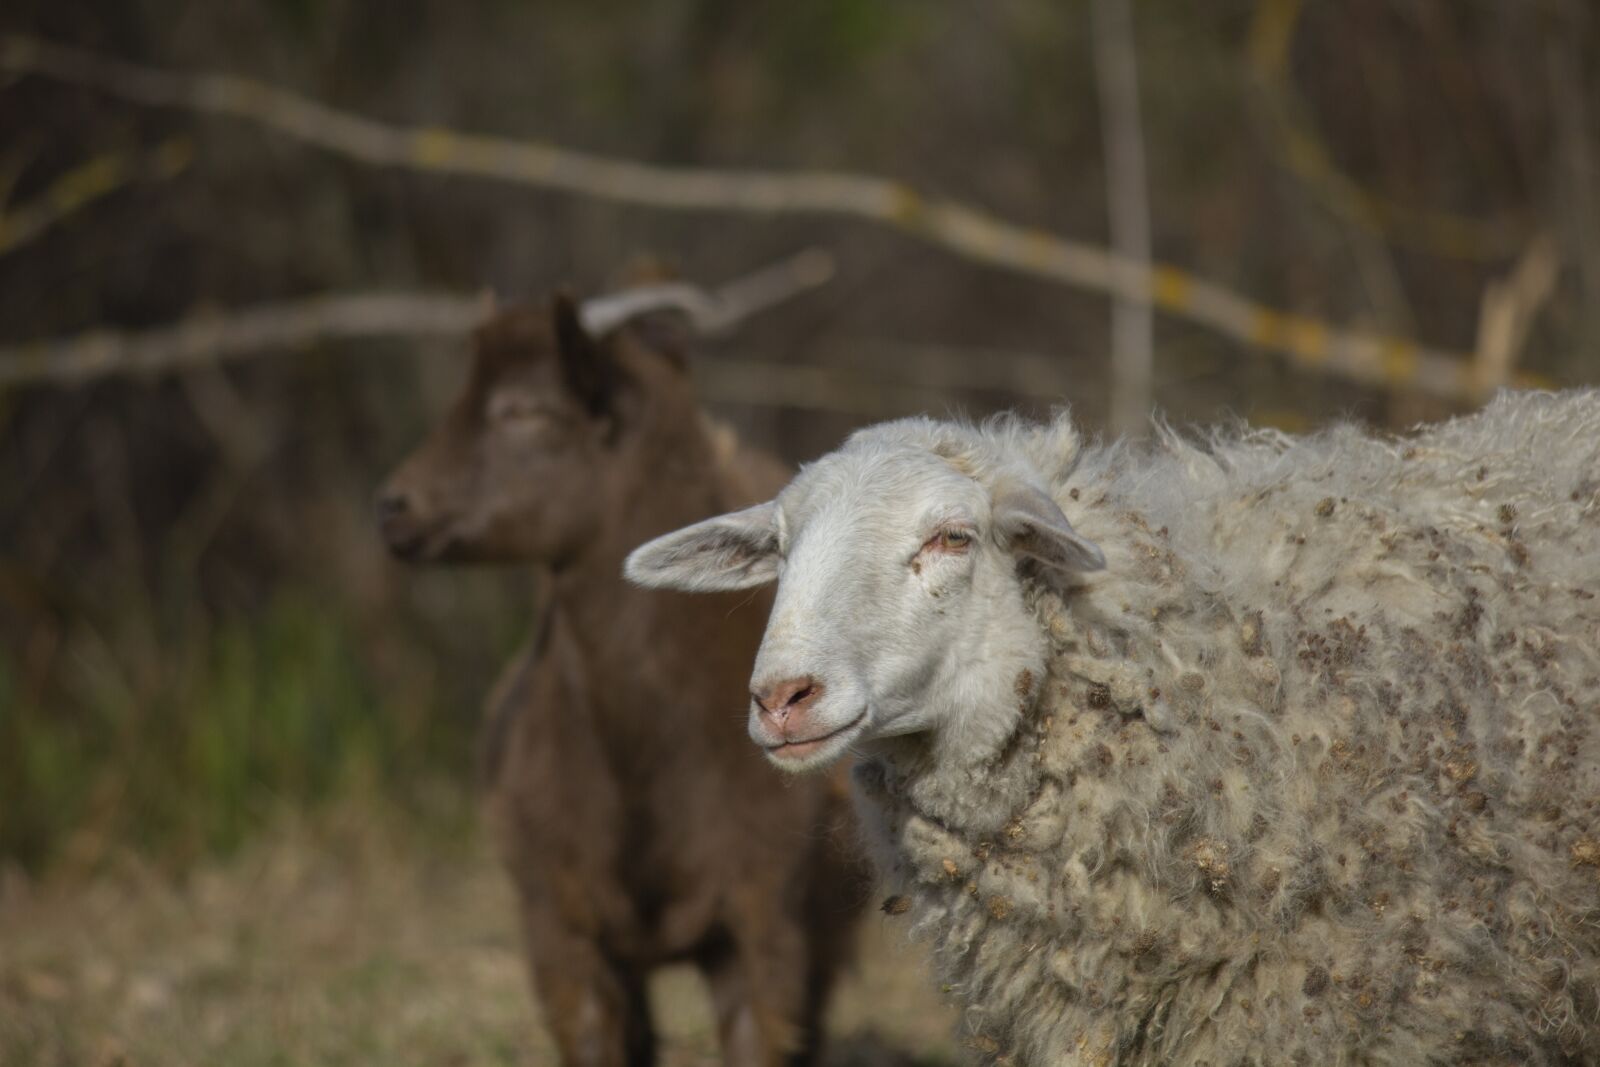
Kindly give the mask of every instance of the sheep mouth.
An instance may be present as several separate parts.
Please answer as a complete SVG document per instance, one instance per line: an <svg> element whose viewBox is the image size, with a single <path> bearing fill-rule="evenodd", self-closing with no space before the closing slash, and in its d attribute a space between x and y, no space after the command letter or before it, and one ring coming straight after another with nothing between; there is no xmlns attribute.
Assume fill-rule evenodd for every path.
<svg viewBox="0 0 1600 1067"><path fill-rule="evenodd" d="M859 713L848 722L835 729L816 737L797 740L786 740L778 744L762 746L768 757L781 766L798 769L828 761L836 752L817 758L824 750L842 741L835 747L842 749L849 739L863 727L868 715L868 707L863 707Z"/></svg>

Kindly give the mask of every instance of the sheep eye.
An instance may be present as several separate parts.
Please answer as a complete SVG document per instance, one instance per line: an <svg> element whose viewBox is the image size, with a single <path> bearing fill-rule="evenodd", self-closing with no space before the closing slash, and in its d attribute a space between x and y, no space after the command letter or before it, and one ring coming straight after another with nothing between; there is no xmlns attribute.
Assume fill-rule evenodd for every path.
<svg viewBox="0 0 1600 1067"><path fill-rule="evenodd" d="M973 533L969 530L958 528L943 528L936 532L923 548L950 553L960 553L966 551L973 539Z"/></svg>

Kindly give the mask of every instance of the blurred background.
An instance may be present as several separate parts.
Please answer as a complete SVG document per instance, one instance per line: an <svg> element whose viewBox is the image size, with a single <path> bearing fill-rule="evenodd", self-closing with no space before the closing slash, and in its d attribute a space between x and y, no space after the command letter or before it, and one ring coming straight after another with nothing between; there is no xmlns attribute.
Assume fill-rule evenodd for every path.
<svg viewBox="0 0 1600 1067"><path fill-rule="evenodd" d="M809 3L369 0L9 0L0 75L0 1063L543 1062L503 889L478 836L472 755L481 698L527 626L535 576L512 569L409 569L386 558L369 517L372 490L454 397L465 371L466 332L395 327L208 348L243 313L368 292L515 302L561 285L600 293L643 253L710 287L808 246L832 252L838 277L704 346L694 369L709 407L747 438L799 463L868 421L917 412L1045 411L1066 401L1088 430L1139 432L1153 408L1182 423L1236 417L1299 431L1345 416L1395 428L1469 409L1496 385L1600 382L1600 12L1590 0L813 0ZM384 124L484 134L667 167L891 178L866 209L743 209L738 178L691 209L654 195L649 171L623 203L600 181L475 176L458 139L436 134L406 162L374 163L348 129L319 145L259 92L256 120L209 111L193 82L152 80L120 65L245 77ZM943 1021L871 952L848 1026L871 1026L916 1055L947 1057ZM179 365L134 373L141 336L185 323L205 326ZM683 1001L679 1057L711 1055L690 990ZM950 201L1020 231L951 224ZM85 49L40 63L36 41ZM88 349L47 345L99 330Z"/></svg>

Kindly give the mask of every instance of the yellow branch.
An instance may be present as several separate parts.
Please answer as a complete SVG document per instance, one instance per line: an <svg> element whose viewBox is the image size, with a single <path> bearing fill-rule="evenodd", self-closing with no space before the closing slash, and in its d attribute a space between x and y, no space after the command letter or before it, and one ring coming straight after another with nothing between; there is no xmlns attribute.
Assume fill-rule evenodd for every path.
<svg viewBox="0 0 1600 1067"><path fill-rule="evenodd" d="M0 349L0 388L45 382L69 387L110 375L150 376L280 351L307 350L326 343L355 340L436 338L455 341L491 312L486 297L436 293L397 292L332 294L259 306L244 311L200 311L170 326L141 331L100 330ZM947 389L979 388L1038 395L1041 388L1056 388L1036 365L1020 376L996 374L984 359L970 372L951 377L948 367L932 380L905 381L865 376L849 368L719 359L697 365L696 375L708 400L847 412L874 417L894 416L937 404ZM1379 374L1404 376L1416 373L1406 367L1416 350L1401 343L1379 355ZM1514 382L1521 387L1547 387L1549 383L1525 375ZM1277 327L1292 332L1308 320L1276 319Z"/></svg>
<svg viewBox="0 0 1600 1067"><path fill-rule="evenodd" d="M13 210L0 210L0 256L39 237L71 216L110 194L136 181L167 179L182 171L191 161L192 147L187 138L171 138L148 152L133 156L111 153L96 156L56 178L38 197Z"/></svg>
<svg viewBox="0 0 1600 1067"><path fill-rule="evenodd" d="M1365 231L1387 241L1416 248L1440 257L1477 261L1499 260L1515 253L1528 238L1527 228L1509 217L1480 219L1418 206L1401 205L1370 191L1340 168L1323 140L1300 114L1302 109L1289 75L1289 54L1303 6L1302 0L1258 0L1247 49L1252 69L1266 93L1265 104L1281 164L1301 181L1327 209Z"/></svg>
<svg viewBox="0 0 1600 1067"><path fill-rule="evenodd" d="M1378 387L1417 389L1463 403L1478 397L1464 354L1286 315L1169 264L1131 264L1096 246L1065 240L955 202L928 200L905 183L848 173L743 171L658 166L597 156L546 144L432 128L388 125L257 81L229 75L183 75L105 59L79 50L10 35L0 39L0 68L93 87L130 101L245 119L335 153L377 165L487 178L650 207L767 214L786 213L855 217L890 227L971 259L1082 289L1127 299L1151 301L1166 312L1322 372Z"/></svg>

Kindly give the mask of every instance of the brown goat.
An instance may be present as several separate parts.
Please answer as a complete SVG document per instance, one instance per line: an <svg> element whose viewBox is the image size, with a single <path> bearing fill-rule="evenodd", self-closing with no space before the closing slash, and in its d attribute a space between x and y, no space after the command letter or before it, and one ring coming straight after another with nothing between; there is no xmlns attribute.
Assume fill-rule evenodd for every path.
<svg viewBox="0 0 1600 1067"><path fill-rule="evenodd" d="M622 582L621 561L635 545L690 521L769 498L789 477L777 460L734 444L704 420L684 366L684 348L661 317L636 321L597 341L586 335L573 302L559 295L546 305L506 310L477 331L470 384L446 419L397 470L378 499L383 533L394 554L409 560L537 563L549 569L548 594L532 642L505 671L489 699L485 750L491 820L516 889L535 985L566 1064L645 1064L655 1053L644 983L649 969L671 961L692 960L708 980L727 1064L803 1062L815 1055L829 986L847 955L867 885L843 791L837 784L782 780L749 743L742 728L748 672L770 608L767 594L703 598L643 591Z"/></svg>

